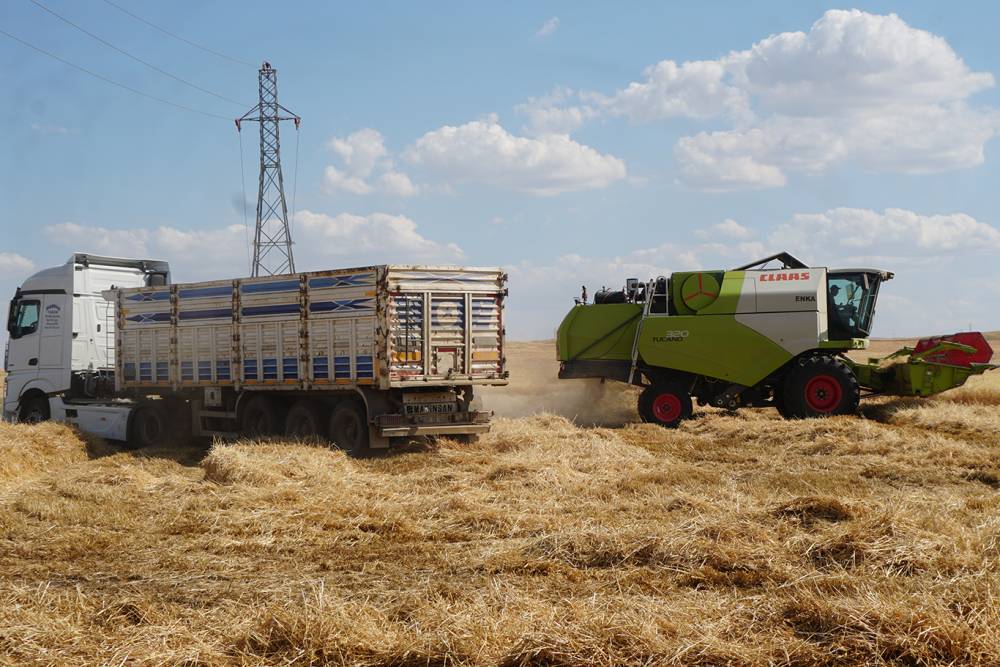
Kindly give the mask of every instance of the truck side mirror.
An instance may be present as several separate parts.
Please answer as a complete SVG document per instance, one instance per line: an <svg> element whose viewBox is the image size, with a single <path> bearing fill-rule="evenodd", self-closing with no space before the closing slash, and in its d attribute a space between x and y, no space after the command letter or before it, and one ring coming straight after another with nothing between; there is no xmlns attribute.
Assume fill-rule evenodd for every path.
<svg viewBox="0 0 1000 667"><path fill-rule="evenodd" d="M7 323L6 328L8 333L13 337L13 332L16 325L16 300L12 300L9 304Z"/></svg>
<svg viewBox="0 0 1000 667"><path fill-rule="evenodd" d="M628 278L626 281L626 294L629 300L634 300L638 290L638 278Z"/></svg>

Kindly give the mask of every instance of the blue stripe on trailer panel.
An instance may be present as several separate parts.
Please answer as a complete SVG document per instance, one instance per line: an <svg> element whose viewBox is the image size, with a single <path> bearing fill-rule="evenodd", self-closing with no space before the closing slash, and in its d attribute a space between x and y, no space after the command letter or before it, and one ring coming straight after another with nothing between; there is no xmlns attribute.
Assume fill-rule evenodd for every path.
<svg viewBox="0 0 1000 667"><path fill-rule="evenodd" d="M335 379L351 378L351 360L349 356L336 356L334 362Z"/></svg>
<svg viewBox="0 0 1000 667"><path fill-rule="evenodd" d="M212 365L210 360L200 360L198 363L198 380L212 380Z"/></svg>
<svg viewBox="0 0 1000 667"><path fill-rule="evenodd" d="M308 281L309 287L317 288L349 286L361 286L374 284L372 274L357 274L359 275L337 276L330 276L313 278Z"/></svg>
<svg viewBox="0 0 1000 667"><path fill-rule="evenodd" d="M126 296L125 299L131 301L144 302L169 300L170 296L169 291L159 291L157 292L140 292Z"/></svg>
<svg viewBox="0 0 1000 667"><path fill-rule="evenodd" d="M216 367L217 380L231 380L230 371L230 362L227 360L217 360Z"/></svg>
<svg viewBox="0 0 1000 667"><path fill-rule="evenodd" d="M185 320L210 319L223 318L230 318L232 314L232 308L221 308L217 309L213 309L190 311L183 311L179 312L179 320Z"/></svg>
<svg viewBox="0 0 1000 667"><path fill-rule="evenodd" d="M210 297L219 296L228 296L232 294L232 286L219 286L217 287L207 287L195 288L179 289L178 294L181 299Z"/></svg>
<svg viewBox="0 0 1000 667"><path fill-rule="evenodd" d="M297 291L300 286L299 280L287 280L275 282L242 284L240 288L242 293L247 294L268 293L290 291Z"/></svg>
<svg viewBox="0 0 1000 667"><path fill-rule="evenodd" d="M317 379L328 379L329 377L328 357L324 356L313 357L313 377Z"/></svg>
<svg viewBox="0 0 1000 667"><path fill-rule="evenodd" d="M298 361L296 357L283 358L282 371L283 377L287 379L298 379Z"/></svg>
<svg viewBox="0 0 1000 667"><path fill-rule="evenodd" d="M169 322L171 317L169 312L165 313L141 313L127 317L126 320L140 324L145 324L165 322Z"/></svg>
<svg viewBox="0 0 1000 667"><path fill-rule="evenodd" d="M156 362L156 381L167 381L169 378L169 362Z"/></svg>
<svg viewBox="0 0 1000 667"><path fill-rule="evenodd" d="M139 380L152 381L152 367L150 362L139 362Z"/></svg>
<svg viewBox="0 0 1000 667"><path fill-rule="evenodd" d="M262 365L262 379L267 380L274 380L278 379L277 364L277 358L264 358Z"/></svg>
<svg viewBox="0 0 1000 667"><path fill-rule="evenodd" d="M125 380L135 380L136 376L136 364L131 362L126 362L123 369L124 371Z"/></svg>
<svg viewBox="0 0 1000 667"><path fill-rule="evenodd" d="M181 380L193 381L194 377L193 362L189 361L181 361Z"/></svg>
<svg viewBox="0 0 1000 667"><path fill-rule="evenodd" d="M254 380L258 379L257 372L257 361L253 359L245 359L243 365L244 379L249 380Z"/></svg>
<svg viewBox="0 0 1000 667"><path fill-rule="evenodd" d="M371 298L353 299L329 301L310 303L309 308L310 312L326 312L349 311L368 310L372 309Z"/></svg>
<svg viewBox="0 0 1000 667"><path fill-rule="evenodd" d="M292 304L283 304L263 306L257 306L245 307L241 309L242 316L250 316L299 313L299 303Z"/></svg>
<svg viewBox="0 0 1000 667"><path fill-rule="evenodd" d="M358 377L373 377L373 358L369 355L358 355L356 358L356 364Z"/></svg>

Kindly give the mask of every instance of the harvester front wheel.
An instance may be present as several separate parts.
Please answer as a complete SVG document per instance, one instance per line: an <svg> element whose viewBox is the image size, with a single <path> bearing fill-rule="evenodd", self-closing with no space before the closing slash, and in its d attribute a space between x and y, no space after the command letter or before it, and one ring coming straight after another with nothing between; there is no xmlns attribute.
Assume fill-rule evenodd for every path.
<svg viewBox="0 0 1000 667"><path fill-rule="evenodd" d="M846 364L838 359L826 355L806 358L790 372L785 381L783 390L784 416L792 418L807 418L851 414L857 411L860 400L860 387L854 374Z"/></svg>
<svg viewBox="0 0 1000 667"><path fill-rule="evenodd" d="M691 416L693 408L690 394L681 386L671 383L655 384L646 388L639 397L638 408L640 416L644 422L657 424L664 427L671 428L677 427L681 421Z"/></svg>

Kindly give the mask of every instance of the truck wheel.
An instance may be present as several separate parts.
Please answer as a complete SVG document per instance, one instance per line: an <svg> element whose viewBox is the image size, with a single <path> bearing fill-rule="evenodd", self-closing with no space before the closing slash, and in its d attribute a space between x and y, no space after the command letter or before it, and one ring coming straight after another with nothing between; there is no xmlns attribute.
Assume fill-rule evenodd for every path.
<svg viewBox="0 0 1000 667"><path fill-rule="evenodd" d="M34 395L24 401L21 405L18 416L19 422L32 424L50 420L50 410L49 401L47 397L43 395Z"/></svg>
<svg viewBox="0 0 1000 667"><path fill-rule="evenodd" d="M801 362L789 373L784 382L783 397L786 417L795 418L807 418L851 414L857 411L860 400L860 388L856 378L848 366L838 359L824 355L811 357Z"/></svg>
<svg viewBox="0 0 1000 667"><path fill-rule="evenodd" d="M354 457L364 457L372 454L369 445L369 431L364 407L355 401L347 400L340 402L335 408L330 420L330 437L336 445Z"/></svg>
<svg viewBox="0 0 1000 667"><path fill-rule="evenodd" d="M244 435L252 438L278 435L283 432L283 415L277 402L269 396L259 395L250 398L243 410L241 421L241 430Z"/></svg>
<svg viewBox="0 0 1000 667"><path fill-rule="evenodd" d="M137 407L133 415L127 443L130 449L162 446L166 442L168 434L168 424L166 411L158 406L150 405Z"/></svg>
<svg viewBox="0 0 1000 667"><path fill-rule="evenodd" d="M679 425L682 420L690 417L693 409L690 394L682 387L672 383L665 383L651 385L645 389L639 397L638 408L640 416L644 422L657 424L664 427L673 428Z"/></svg>
<svg viewBox="0 0 1000 667"><path fill-rule="evenodd" d="M312 439L327 440L327 418L322 405L315 401L309 400L300 400L293 405L288 414L285 426L285 435L291 438L304 439Z"/></svg>

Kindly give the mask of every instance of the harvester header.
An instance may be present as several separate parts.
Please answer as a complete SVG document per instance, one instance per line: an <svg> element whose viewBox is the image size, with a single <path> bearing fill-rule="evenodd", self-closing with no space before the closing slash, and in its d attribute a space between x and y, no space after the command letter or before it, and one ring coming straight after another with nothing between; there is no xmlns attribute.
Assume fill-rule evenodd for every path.
<svg viewBox="0 0 1000 667"><path fill-rule="evenodd" d="M926 396L962 385L969 376L991 369L992 350L982 334L959 334L923 340L913 349L905 348L885 358L856 362L846 352L867 349L880 286L894 277L892 272L870 268L831 269L809 266L788 253L780 253L731 270L677 272L642 283L629 278L621 291L600 290L591 305L580 299L560 324L557 341L561 378L594 378L611 379L645 387L639 401L639 413L647 421L673 427L692 413L692 397L702 404L729 409L751 406L775 406L784 417L797 418L855 413L863 393Z"/></svg>

